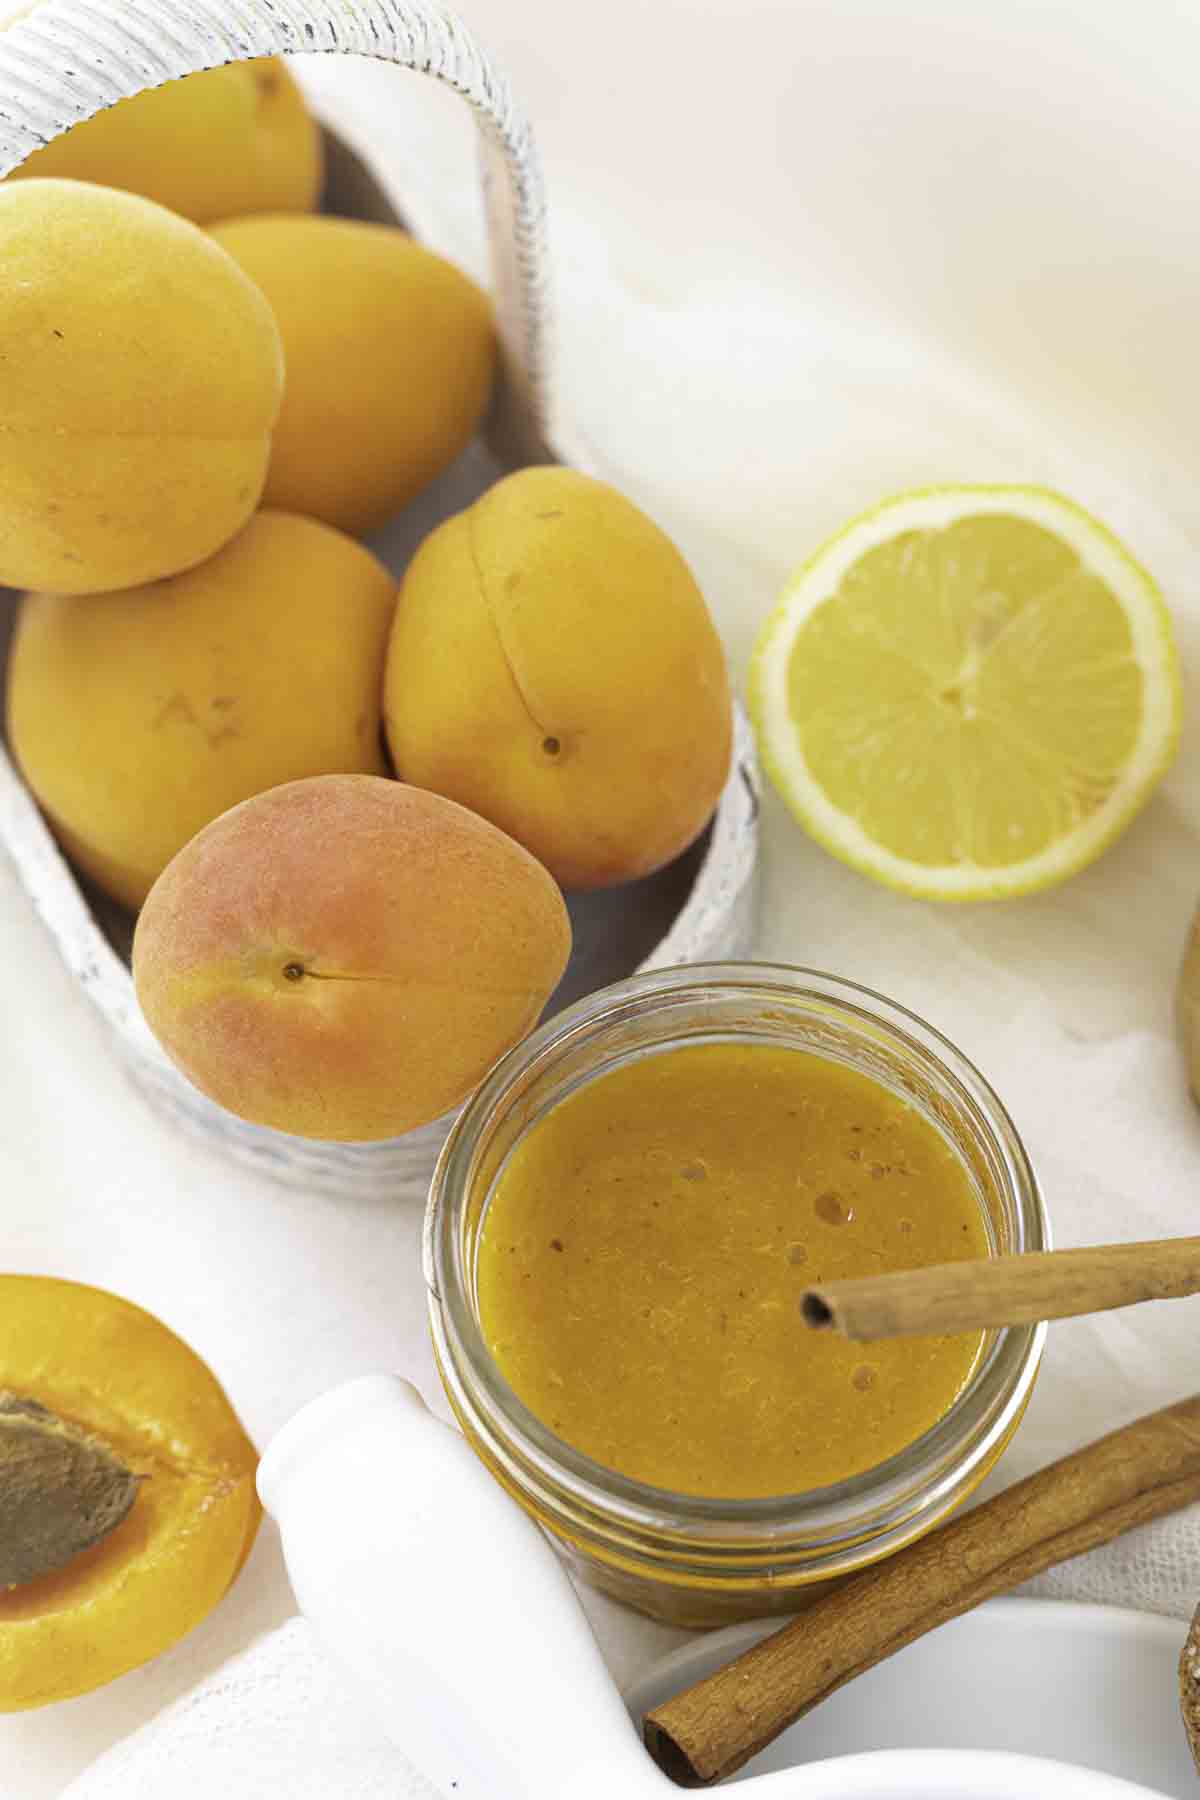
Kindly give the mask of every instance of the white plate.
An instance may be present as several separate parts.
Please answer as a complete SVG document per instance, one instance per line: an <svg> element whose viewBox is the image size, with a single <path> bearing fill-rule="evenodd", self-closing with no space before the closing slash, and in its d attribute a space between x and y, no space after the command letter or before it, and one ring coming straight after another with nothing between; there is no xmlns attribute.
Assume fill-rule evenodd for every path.
<svg viewBox="0 0 1200 1800"><path fill-rule="evenodd" d="M790 1728L733 1780L848 1757L819 1793L876 1796L993 1795L1044 1791L1058 1800L1077 1793L1118 1794L1108 1783L1076 1783L1067 1771L1047 1772L1047 1782L1025 1784L1019 1764L1022 1757L1041 1757L1118 1777L1173 1800L1195 1800L1200 1788L1178 1712L1176 1664L1187 1628L1184 1622L1117 1608L1039 1600L1005 1599L990 1602L928 1635L857 1679ZM704 1636L659 1661L625 1696L636 1719L685 1686L707 1674L780 1625L776 1620L743 1625ZM959 1757L863 1756L864 1752L921 1750L1009 1752L964 1763Z"/></svg>

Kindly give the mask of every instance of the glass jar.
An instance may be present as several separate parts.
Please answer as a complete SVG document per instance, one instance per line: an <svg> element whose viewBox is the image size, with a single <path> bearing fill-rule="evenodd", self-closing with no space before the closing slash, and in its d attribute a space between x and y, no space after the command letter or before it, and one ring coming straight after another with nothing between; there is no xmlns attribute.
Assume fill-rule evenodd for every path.
<svg viewBox="0 0 1200 1800"><path fill-rule="evenodd" d="M1048 1249L1048 1223L1029 1158L1003 1105L982 1076L952 1044L909 1011L852 982L800 968L727 962L645 973L595 993L546 1024L501 1061L458 1117L435 1171L425 1226L424 1264L435 1353L445 1390L469 1442L508 1491L543 1525L580 1578L650 1615L680 1625L708 1625L799 1608L817 1584L864 1566L923 1534L959 1505L991 1469L1018 1424L1035 1379L1046 1327L1033 1326L990 1331L966 1386L942 1418L899 1454L859 1475L821 1490L756 1500L720 1500L666 1491L625 1477L571 1448L524 1406L495 1366L479 1325L475 1255L486 1207L508 1155L550 1108L582 1085L631 1060L687 1044L736 1041L807 1050L853 1067L906 1099L951 1141L970 1175L995 1255Z"/></svg>

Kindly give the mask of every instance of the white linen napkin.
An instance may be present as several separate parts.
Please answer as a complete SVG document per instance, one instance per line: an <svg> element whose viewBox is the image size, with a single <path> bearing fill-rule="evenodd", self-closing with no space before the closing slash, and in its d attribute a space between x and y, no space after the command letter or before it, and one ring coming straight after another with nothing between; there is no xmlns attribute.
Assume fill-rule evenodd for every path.
<svg viewBox="0 0 1200 1800"><path fill-rule="evenodd" d="M213 1800L395 1800L453 1800L427 1778L384 1733L358 1693L325 1654L307 1621L298 1617L262 1637L142 1727L104 1753L67 1787L60 1800ZM1105 1556L1080 1559L1057 1572L1051 1586L1063 1597L1109 1600L1122 1586ZM1143 1539L1141 1551L1126 1558L1124 1580L1156 1594L1165 1572L1155 1534L1138 1532L1125 1542ZM398 1735L402 1736L403 1696L397 1696Z"/></svg>
<svg viewBox="0 0 1200 1800"><path fill-rule="evenodd" d="M356 1693L321 1650L307 1622L297 1617L255 1642L147 1724L106 1752L67 1788L62 1800L291 1800L442 1800L437 1791L385 1736Z"/></svg>

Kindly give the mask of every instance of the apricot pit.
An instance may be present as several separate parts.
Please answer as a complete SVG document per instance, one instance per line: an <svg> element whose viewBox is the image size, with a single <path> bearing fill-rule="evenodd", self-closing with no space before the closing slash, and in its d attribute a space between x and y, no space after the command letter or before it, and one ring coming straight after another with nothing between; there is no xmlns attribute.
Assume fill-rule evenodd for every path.
<svg viewBox="0 0 1200 1800"><path fill-rule="evenodd" d="M137 1496L139 1482L99 1438L61 1420L38 1402L0 1391L0 1589L26 1582L63 1566L76 1555L98 1543L124 1519Z"/></svg>

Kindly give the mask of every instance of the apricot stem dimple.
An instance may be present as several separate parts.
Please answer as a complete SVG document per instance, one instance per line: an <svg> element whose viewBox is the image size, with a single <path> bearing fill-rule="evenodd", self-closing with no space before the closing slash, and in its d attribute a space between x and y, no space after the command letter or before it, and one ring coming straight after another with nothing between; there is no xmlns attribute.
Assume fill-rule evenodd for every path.
<svg viewBox="0 0 1200 1800"><path fill-rule="evenodd" d="M560 754L562 746L560 739L551 735L543 738L541 747L546 757L555 758Z"/></svg>
<svg viewBox="0 0 1200 1800"><path fill-rule="evenodd" d="M284 965L282 971L283 978L291 982L297 982L303 979L305 970L302 964L293 960Z"/></svg>

